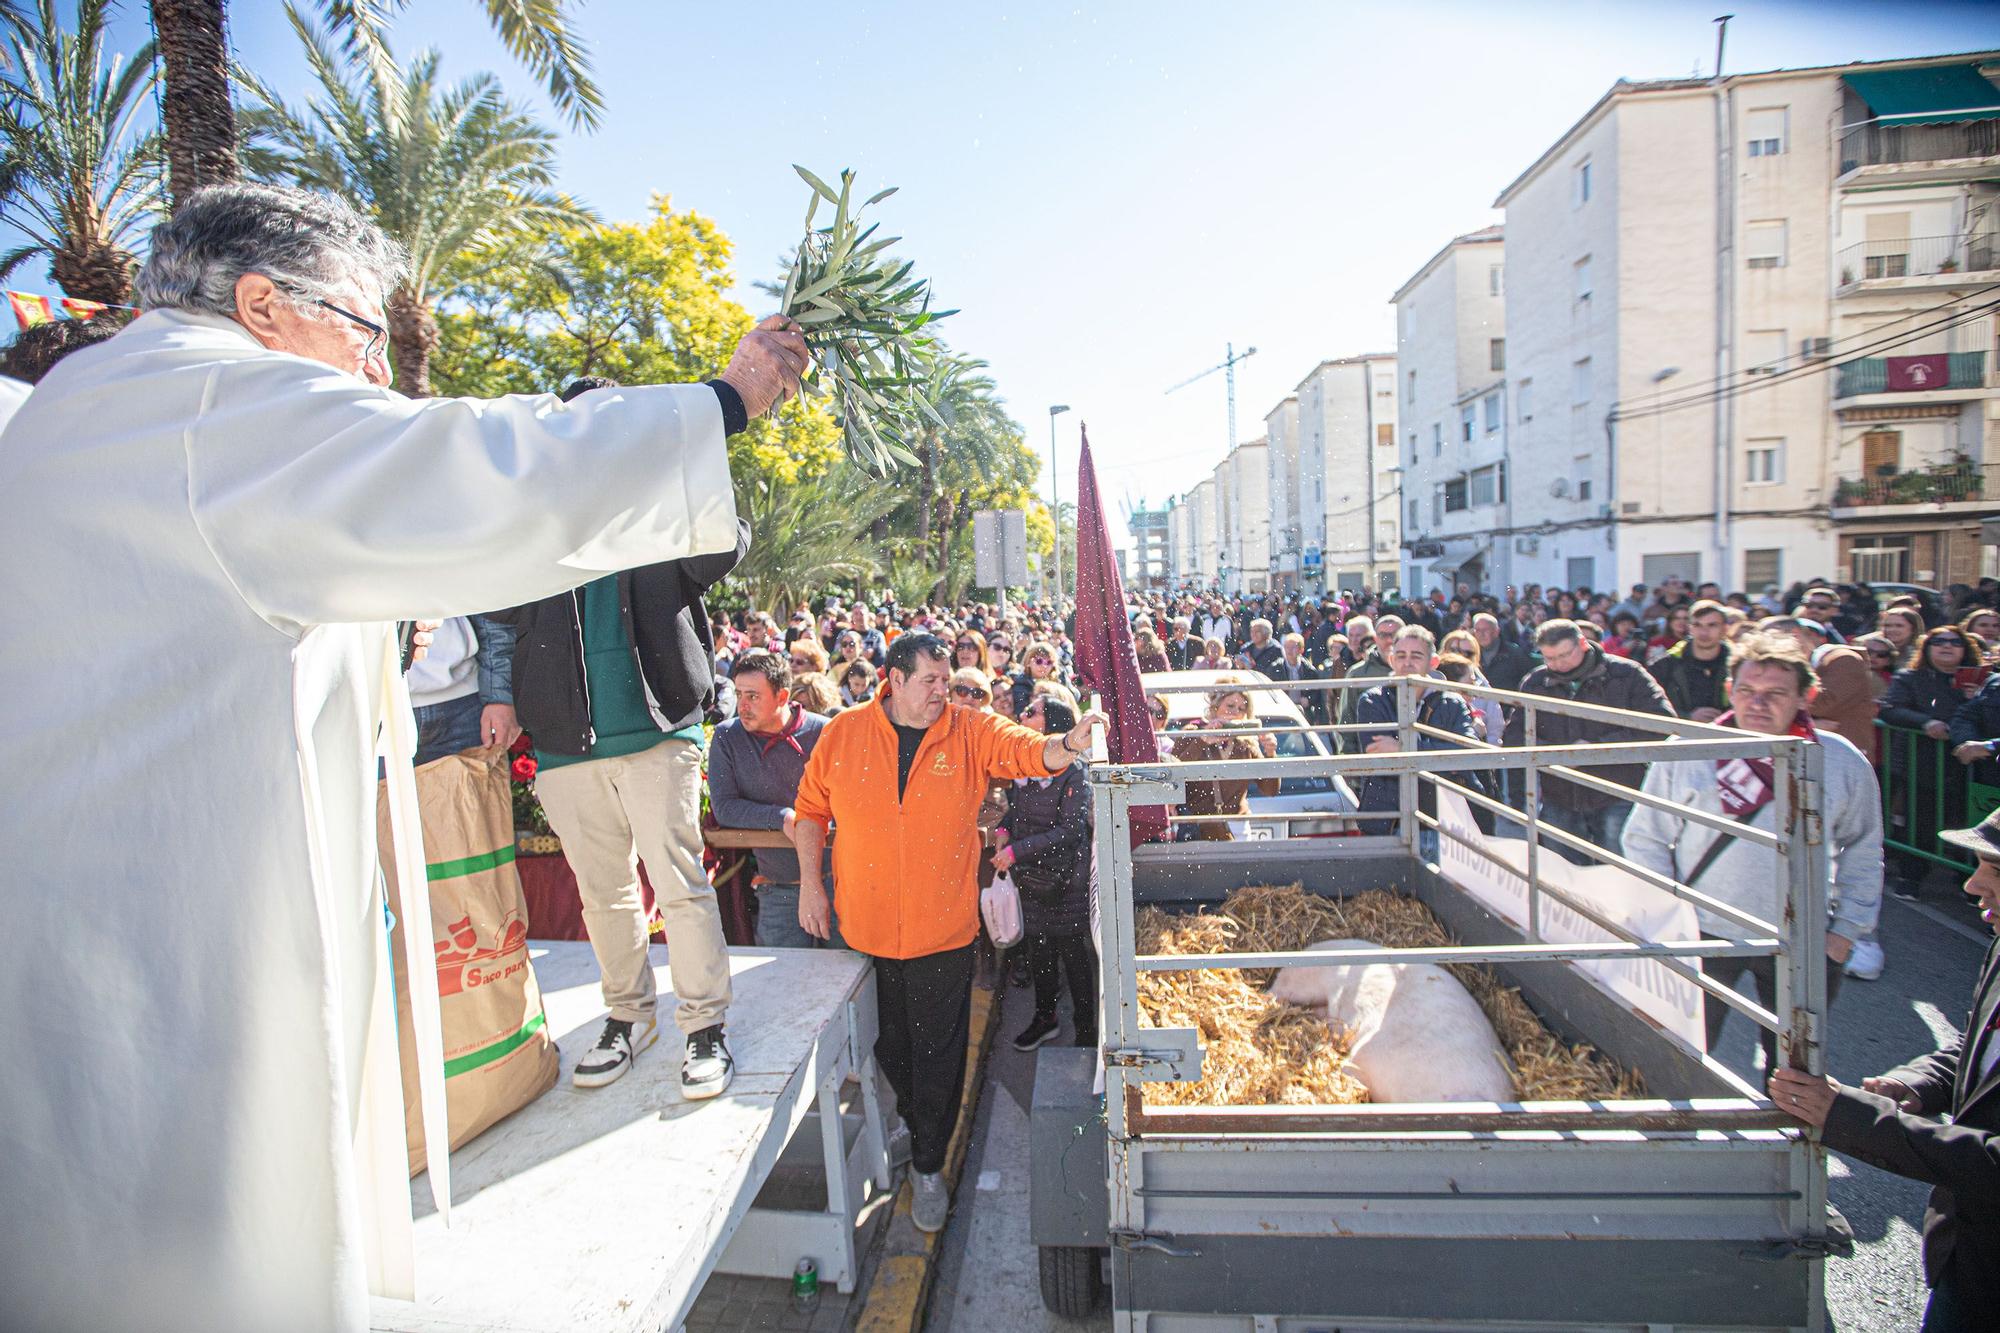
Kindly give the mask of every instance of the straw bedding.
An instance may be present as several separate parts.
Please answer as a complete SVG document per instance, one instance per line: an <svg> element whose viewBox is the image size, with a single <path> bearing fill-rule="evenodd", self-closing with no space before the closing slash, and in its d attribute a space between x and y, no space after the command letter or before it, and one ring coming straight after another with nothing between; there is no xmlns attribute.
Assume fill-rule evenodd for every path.
<svg viewBox="0 0 2000 1333"><path fill-rule="evenodd" d="M1369 1100L1367 1089L1346 1066L1346 1040L1313 1009L1279 1003L1267 993L1274 969L1206 969L1197 971L1140 973L1138 992L1142 1013L1151 1026L1196 1028L1204 1050L1204 1078L1194 1083L1147 1083L1143 1089L1146 1104L1241 1105L1362 1103ZM1361 938L1390 947L1433 947L1455 943L1425 906L1413 898L1378 890L1336 900L1308 892L1296 885L1243 887L1212 912L1178 915L1147 907L1135 921L1139 952L1161 954L1300 950L1328 938ZM1519 1100L1614 1099L1644 1095L1642 1081L1587 1045L1566 1045L1546 1029L1515 988L1504 986L1485 965L1452 965L1450 969L1483 1008L1506 1054Z"/></svg>

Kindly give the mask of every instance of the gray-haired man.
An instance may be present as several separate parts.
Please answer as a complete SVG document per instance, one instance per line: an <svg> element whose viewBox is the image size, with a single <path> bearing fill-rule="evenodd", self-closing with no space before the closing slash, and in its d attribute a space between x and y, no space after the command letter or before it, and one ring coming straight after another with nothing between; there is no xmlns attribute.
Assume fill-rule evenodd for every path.
<svg viewBox="0 0 2000 1333"><path fill-rule="evenodd" d="M771 321L745 339L720 384L596 391L566 406L551 397L411 400L387 390L385 303L405 271L398 248L337 198L268 186L226 185L195 193L155 233L135 297L147 312L111 341L79 352L53 369L8 427L0 453L0 526L11 538L0 593L22 624L59 625L89 615L91 652L52 654L38 634L0 635L0 745L24 781L0 805L0 834L16 851L0 901L0 934L15 950L0 974L0 1199L0 1326L271 1328L365 1328L368 1316L357 1144L366 1056L385 940L375 826L375 740L396 694L394 621L460 615L549 596L625 568L731 548L737 538L725 432L780 402L805 362L799 334Z"/></svg>

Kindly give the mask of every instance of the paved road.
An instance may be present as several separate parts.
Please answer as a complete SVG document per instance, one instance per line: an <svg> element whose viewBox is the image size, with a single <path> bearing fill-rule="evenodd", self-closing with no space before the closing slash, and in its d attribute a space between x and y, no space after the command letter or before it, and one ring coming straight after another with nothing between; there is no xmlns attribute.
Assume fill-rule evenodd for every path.
<svg viewBox="0 0 2000 1333"><path fill-rule="evenodd" d="M959 1200L950 1225L926 1326L928 1333L985 1333L998 1327L1030 1333L1070 1333L1111 1327L1108 1313L1085 1322L1061 1319L1040 1305L1035 1254L1028 1241L1027 1129L1034 1061L1007 1044L1027 1019L1027 993L1011 989L988 1074ZM1832 1073L1847 1083L1878 1073L1945 1038L1964 1019L1986 932L1968 902L1937 892L1920 908L1890 899L1884 906L1881 935L1889 961L1883 977L1875 982L1848 981L1830 1016ZM1855 1257L1830 1262L1826 1271L1830 1327L1843 1333L1916 1329L1925 1299L1919 1264L1919 1233L1926 1187L1835 1156L1831 1165L1831 1196L1856 1232ZM1723 1034L1718 1057L1746 1071L1756 1057L1748 1022L1733 1016Z"/></svg>

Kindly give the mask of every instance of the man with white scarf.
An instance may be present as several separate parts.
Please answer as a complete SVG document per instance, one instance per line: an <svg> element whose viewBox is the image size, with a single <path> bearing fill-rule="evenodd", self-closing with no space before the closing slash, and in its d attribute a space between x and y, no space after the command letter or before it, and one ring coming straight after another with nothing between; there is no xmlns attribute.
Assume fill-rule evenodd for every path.
<svg viewBox="0 0 2000 1333"><path fill-rule="evenodd" d="M155 232L136 298L147 312L111 341L68 358L41 383L0 438L0 528L11 536L0 589L21 618L0 641L0 746L9 774L0 823L12 859L0 895L0 1010L0 1326L51 1329L359 1330L368 1322L362 1190L355 1149L363 1047L385 941L376 847L376 744L397 619L451 617L549 596L625 568L732 548L738 537L724 435L783 401L806 362L796 327L774 317L745 337L720 382L596 391L565 405L552 396L409 400L387 389L383 304L403 266L396 246L339 200L299 191L237 184L200 191Z"/></svg>

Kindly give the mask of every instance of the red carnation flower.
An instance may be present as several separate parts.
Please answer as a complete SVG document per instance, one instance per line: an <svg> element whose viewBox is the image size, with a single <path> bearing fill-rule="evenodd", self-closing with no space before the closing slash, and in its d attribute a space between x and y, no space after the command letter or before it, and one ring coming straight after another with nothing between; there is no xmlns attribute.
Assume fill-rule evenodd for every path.
<svg viewBox="0 0 2000 1333"><path fill-rule="evenodd" d="M512 759L511 772L513 780L524 783L530 781L536 776L538 765L536 758L531 754L521 754Z"/></svg>

